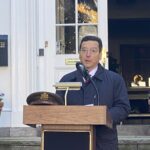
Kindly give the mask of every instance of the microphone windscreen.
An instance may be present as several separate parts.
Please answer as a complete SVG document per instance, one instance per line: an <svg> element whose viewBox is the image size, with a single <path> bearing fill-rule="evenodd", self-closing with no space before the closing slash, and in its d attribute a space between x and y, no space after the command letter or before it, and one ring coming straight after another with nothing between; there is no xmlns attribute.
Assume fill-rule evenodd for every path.
<svg viewBox="0 0 150 150"><path fill-rule="evenodd" d="M85 67L81 62L77 62L76 65L77 70L79 71L85 80L89 80L89 76L88 71Z"/></svg>
<svg viewBox="0 0 150 150"><path fill-rule="evenodd" d="M76 64L76 68L79 70L83 71L84 73L85 68L83 64L81 62L77 62Z"/></svg>

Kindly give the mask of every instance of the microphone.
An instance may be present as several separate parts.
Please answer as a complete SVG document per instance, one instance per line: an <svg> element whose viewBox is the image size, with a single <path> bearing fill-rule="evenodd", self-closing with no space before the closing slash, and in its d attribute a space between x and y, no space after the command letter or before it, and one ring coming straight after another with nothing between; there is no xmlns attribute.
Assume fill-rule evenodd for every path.
<svg viewBox="0 0 150 150"><path fill-rule="evenodd" d="M76 65L77 70L80 72L85 81L89 81L90 80L90 76L87 69L85 67L81 62L77 62Z"/></svg>
<svg viewBox="0 0 150 150"><path fill-rule="evenodd" d="M82 77L86 80L85 81L89 82L87 81L91 81L92 84L96 91L97 97L97 105L99 105L99 93L97 87L95 83L89 74L87 69L85 67L81 62L77 62L76 65L77 70L81 73Z"/></svg>

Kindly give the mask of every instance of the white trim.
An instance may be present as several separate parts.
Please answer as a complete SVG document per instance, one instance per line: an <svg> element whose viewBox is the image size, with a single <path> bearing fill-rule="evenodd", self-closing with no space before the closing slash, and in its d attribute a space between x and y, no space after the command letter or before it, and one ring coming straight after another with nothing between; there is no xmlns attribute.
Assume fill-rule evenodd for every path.
<svg viewBox="0 0 150 150"><path fill-rule="evenodd" d="M98 30L99 28L98 34L102 40L103 44L103 48L107 51L105 52L108 52L108 0L99 0L98 3L99 12L98 21ZM108 58L106 58L105 68L108 68Z"/></svg>
<svg viewBox="0 0 150 150"><path fill-rule="evenodd" d="M45 19L45 24L44 29L48 29L46 30L44 30L45 36L45 37L44 41L48 41L48 47L45 48L45 68L46 66L45 73L46 73L44 77L45 77L45 87L47 91L54 92L55 88L53 87L54 83L55 73L55 65L56 61L60 61L59 60L55 60L56 50L56 33L55 22L56 18L55 11L55 1L46 0L45 3L45 9L44 13Z"/></svg>

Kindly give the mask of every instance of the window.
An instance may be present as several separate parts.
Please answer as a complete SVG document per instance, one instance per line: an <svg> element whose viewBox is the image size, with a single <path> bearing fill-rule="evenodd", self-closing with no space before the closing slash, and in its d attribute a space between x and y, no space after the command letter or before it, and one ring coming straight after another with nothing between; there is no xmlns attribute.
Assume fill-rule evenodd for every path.
<svg viewBox="0 0 150 150"><path fill-rule="evenodd" d="M78 52L78 45L82 37L88 34L97 35L98 35L98 15L97 0L70 0L72 1L64 0L56 0L56 54L77 54Z"/></svg>

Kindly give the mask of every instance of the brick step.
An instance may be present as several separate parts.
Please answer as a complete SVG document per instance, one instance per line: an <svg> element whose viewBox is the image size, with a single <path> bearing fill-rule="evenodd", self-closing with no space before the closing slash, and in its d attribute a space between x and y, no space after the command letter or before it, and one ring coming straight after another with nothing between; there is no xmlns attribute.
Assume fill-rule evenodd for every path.
<svg viewBox="0 0 150 150"><path fill-rule="evenodd" d="M0 145L32 145L30 146L34 145L38 145L36 146L40 145L41 141L41 138L39 137L0 137ZM150 136L119 136L118 138L119 140L119 144L150 144Z"/></svg>
<svg viewBox="0 0 150 150"><path fill-rule="evenodd" d="M0 150L40 150L41 138L39 137L1 137L0 140ZM149 150L150 148L150 136L119 136L119 150Z"/></svg>
<svg viewBox="0 0 150 150"><path fill-rule="evenodd" d="M119 150L150 150L150 136L120 136L118 137L119 141Z"/></svg>
<svg viewBox="0 0 150 150"><path fill-rule="evenodd" d="M41 142L41 138L39 137L1 137L0 140L0 150L41 150L40 146Z"/></svg>
<svg viewBox="0 0 150 150"><path fill-rule="evenodd" d="M119 144L150 144L150 136L120 136L118 137L119 141Z"/></svg>
<svg viewBox="0 0 150 150"><path fill-rule="evenodd" d="M26 146L40 146L41 140L41 138L39 137L0 137L0 145L11 145Z"/></svg>

